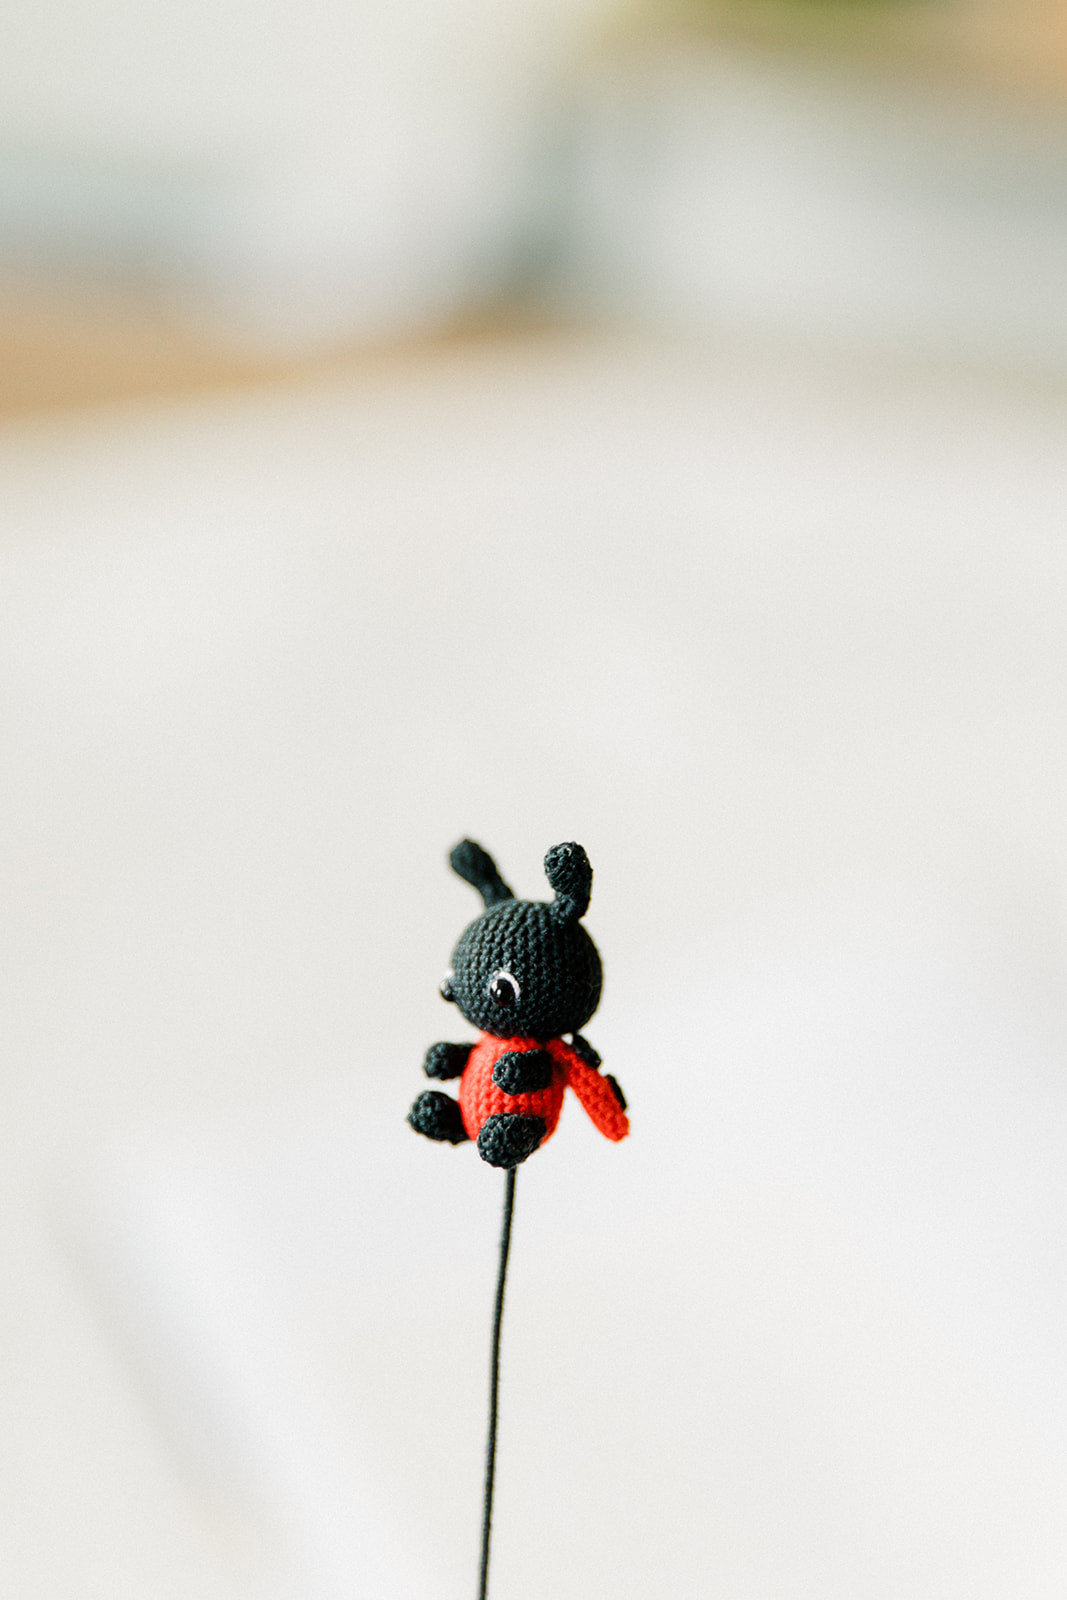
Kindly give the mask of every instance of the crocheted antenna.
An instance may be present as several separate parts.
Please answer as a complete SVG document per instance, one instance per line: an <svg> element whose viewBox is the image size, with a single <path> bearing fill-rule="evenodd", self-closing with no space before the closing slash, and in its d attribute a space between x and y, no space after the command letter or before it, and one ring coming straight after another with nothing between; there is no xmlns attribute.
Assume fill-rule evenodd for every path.
<svg viewBox="0 0 1067 1600"><path fill-rule="evenodd" d="M464 839L454 847L450 854L450 864L455 872L480 893L487 908L503 901L513 899L513 892L501 877L493 859L480 845L469 839Z"/></svg>
<svg viewBox="0 0 1067 1600"><path fill-rule="evenodd" d="M591 897L592 869L585 851L580 844L572 842L557 845L546 854L544 865L546 876L557 897L550 909L560 922L578 921L587 911Z"/></svg>

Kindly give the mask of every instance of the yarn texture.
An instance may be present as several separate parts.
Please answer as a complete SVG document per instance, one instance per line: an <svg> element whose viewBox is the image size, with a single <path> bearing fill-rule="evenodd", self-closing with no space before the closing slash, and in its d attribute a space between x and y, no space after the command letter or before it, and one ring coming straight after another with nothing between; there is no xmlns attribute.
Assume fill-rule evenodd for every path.
<svg viewBox="0 0 1067 1600"><path fill-rule="evenodd" d="M440 991L480 1033L474 1045L440 1042L430 1046L423 1065L426 1075L439 1081L459 1077L458 1102L440 1091L425 1091L413 1104L408 1119L415 1130L438 1142L475 1141L480 1154L490 1165L513 1168L547 1140L557 1128L566 1089L570 1086L599 1131L615 1142L629 1134L625 1097L613 1077L599 1073L600 1057L579 1032L596 1010L601 995L602 969L596 946L581 922L590 902L592 871L585 850L574 841L557 845L545 856L545 873L555 898L549 902L516 900L484 848L465 839L450 854L453 870L480 892L486 909L462 931Z"/></svg>
<svg viewBox="0 0 1067 1600"><path fill-rule="evenodd" d="M476 1139L483 1124L494 1115L509 1114L543 1117L546 1127L542 1145L558 1126L566 1088L571 1087L598 1130L612 1141L619 1141L629 1133L629 1122L608 1080L591 1067L563 1039L551 1039L542 1046L535 1040L519 1038L509 1040L483 1034L474 1046L459 1084L459 1102L464 1126L469 1138ZM493 1067L503 1056L524 1052L548 1055L551 1065L551 1081L544 1089L511 1095L494 1080Z"/></svg>

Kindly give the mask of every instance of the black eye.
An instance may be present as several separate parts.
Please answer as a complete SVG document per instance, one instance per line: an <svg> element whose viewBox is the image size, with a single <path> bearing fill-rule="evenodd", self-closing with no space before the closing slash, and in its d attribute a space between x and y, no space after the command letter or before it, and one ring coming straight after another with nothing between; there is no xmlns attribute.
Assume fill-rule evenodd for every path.
<svg viewBox="0 0 1067 1600"><path fill-rule="evenodd" d="M443 977L439 985L439 992L442 998L447 1001L452 1001L454 998L453 984L454 974L450 968Z"/></svg>
<svg viewBox="0 0 1067 1600"><path fill-rule="evenodd" d="M500 971L493 975L488 986L488 993L491 1000L500 1007L511 1009L517 1005L520 997L520 987L515 978L508 971Z"/></svg>

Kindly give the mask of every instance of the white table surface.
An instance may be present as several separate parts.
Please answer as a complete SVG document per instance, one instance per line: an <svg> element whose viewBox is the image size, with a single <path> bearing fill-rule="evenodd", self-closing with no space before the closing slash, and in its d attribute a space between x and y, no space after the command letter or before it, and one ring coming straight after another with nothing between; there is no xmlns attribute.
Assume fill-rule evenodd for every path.
<svg viewBox="0 0 1067 1600"><path fill-rule="evenodd" d="M425 1147L396 1121L417 1089L422 1049L450 1029L434 986L473 899L442 859L462 832L484 840L521 893L537 894L544 848L570 836L587 844L597 875L589 923L608 964L604 1003L589 1031L634 1103L634 1140L602 1146L572 1104L554 1142L522 1175L507 1349L495 1597L690 1594L736 1600L1058 1597L1067 1555L1067 1425L1063 1397L1065 721L1064 398L981 376L830 368L810 358L586 337L453 349L314 387L10 425L0 437L5 1045L1 1222L2 1564L10 1591L26 1597L449 1596L470 1592L498 1183L470 1151Z"/></svg>

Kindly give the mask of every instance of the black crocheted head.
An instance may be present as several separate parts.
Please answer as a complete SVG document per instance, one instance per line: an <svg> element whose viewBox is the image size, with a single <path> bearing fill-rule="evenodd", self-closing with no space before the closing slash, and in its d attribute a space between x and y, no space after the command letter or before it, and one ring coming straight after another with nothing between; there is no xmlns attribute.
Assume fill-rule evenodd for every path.
<svg viewBox="0 0 1067 1600"><path fill-rule="evenodd" d="M579 1030L597 1009L603 973L597 949L580 921L589 904L592 870L583 847L575 843L562 843L548 852L543 865L556 899L549 903L516 900L490 857L479 845L464 839L450 854L451 867L481 893L487 909L465 929L453 952L452 967L441 987L443 997L455 1003L465 1018L480 1030L503 1038L526 1037L543 1041Z"/></svg>

